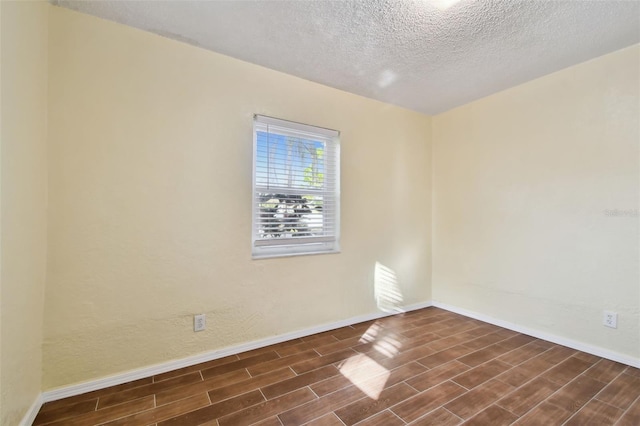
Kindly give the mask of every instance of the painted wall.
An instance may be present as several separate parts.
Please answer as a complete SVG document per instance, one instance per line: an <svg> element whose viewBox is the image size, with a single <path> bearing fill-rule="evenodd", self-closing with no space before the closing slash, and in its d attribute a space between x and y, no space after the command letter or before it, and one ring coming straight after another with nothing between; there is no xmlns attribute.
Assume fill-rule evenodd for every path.
<svg viewBox="0 0 640 426"><path fill-rule="evenodd" d="M154 35L59 8L52 8L50 25L49 158L50 205L49 261L45 316L44 363L44 390L271 336L374 312L374 269L377 261L396 272L404 305L430 300L431 161L430 152L431 119L419 114L329 88ZM342 250L341 254L258 260L250 260L252 121L254 112L342 131ZM203 312L209 315L206 332L192 332L192 314Z"/></svg>
<svg viewBox="0 0 640 426"><path fill-rule="evenodd" d="M433 264L433 300L551 334L607 349L631 358L640 359L639 192L640 175L639 84L640 46L636 45L544 77L442 114L433 118L434 157ZM617 330L603 327L603 309L619 312Z"/></svg>
<svg viewBox="0 0 640 426"><path fill-rule="evenodd" d="M1 1L0 6L0 53L1 127L0 198L1 202L0 313L0 425L16 425L39 396L41 388L43 302L46 270L47 136L47 40L49 5L45 2L21 2Z"/></svg>

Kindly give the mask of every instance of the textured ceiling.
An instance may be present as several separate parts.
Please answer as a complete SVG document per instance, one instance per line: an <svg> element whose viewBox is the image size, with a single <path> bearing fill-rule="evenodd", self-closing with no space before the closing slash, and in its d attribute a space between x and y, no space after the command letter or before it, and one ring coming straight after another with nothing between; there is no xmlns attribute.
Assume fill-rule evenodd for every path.
<svg viewBox="0 0 640 426"><path fill-rule="evenodd" d="M563 68L640 42L640 1L622 1L458 0L425 0L295 1L94 1L52 0L61 6L125 24L350 92L429 114L435 114Z"/></svg>

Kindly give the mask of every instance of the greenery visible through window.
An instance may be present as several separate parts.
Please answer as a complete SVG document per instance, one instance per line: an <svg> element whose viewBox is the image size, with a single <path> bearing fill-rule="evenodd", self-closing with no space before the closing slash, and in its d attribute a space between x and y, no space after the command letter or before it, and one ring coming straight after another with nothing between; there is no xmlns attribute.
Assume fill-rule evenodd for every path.
<svg viewBox="0 0 640 426"><path fill-rule="evenodd" d="M334 252L339 250L339 135L337 131L261 116L254 116L254 149L253 257L259 257Z"/></svg>

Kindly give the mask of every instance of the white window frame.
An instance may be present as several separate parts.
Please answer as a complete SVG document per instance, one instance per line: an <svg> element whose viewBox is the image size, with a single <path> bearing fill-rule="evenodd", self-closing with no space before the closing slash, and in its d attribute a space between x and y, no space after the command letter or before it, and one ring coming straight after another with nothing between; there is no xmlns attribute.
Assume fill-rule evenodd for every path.
<svg viewBox="0 0 640 426"><path fill-rule="evenodd" d="M329 253L338 253L340 249L340 135L338 131L255 114L253 122L253 168L252 191L252 259L262 258ZM258 131L268 133L307 139L323 143L325 147L323 158L324 175L323 188L319 193L323 193L323 232L330 232L330 235L302 237L288 237L284 236L271 238L263 237L260 228L261 213L260 208L259 193L271 192L298 195L308 195L312 189L287 188L282 186L272 187L259 184L257 176L258 146Z"/></svg>

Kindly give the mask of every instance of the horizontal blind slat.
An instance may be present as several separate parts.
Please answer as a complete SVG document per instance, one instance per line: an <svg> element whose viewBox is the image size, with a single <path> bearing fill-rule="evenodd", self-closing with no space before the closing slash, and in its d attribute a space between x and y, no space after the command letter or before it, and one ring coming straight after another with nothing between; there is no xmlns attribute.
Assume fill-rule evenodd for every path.
<svg viewBox="0 0 640 426"><path fill-rule="evenodd" d="M339 223L338 215L339 193L339 132L323 129L316 132L315 127L257 115L254 123L254 195L253 224L254 246L263 249L279 247L283 250L306 245L325 247L318 250L325 251L336 243Z"/></svg>

